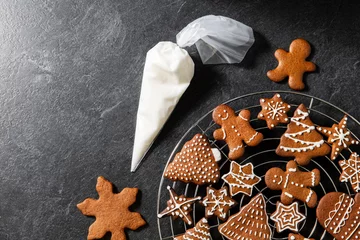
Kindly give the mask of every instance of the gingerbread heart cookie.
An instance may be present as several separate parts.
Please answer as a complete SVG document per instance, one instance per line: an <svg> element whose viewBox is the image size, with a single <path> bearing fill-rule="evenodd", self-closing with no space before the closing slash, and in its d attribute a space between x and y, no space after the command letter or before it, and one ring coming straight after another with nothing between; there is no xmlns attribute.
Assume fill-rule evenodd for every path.
<svg viewBox="0 0 360 240"><path fill-rule="evenodd" d="M232 108L226 105L220 105L215 108L212 115L215 122L222 127L214 131L213 135L216 140L222 140L227 142L229 148L229 152L228 156L230 160L235 160L239 158L243 155L245 150L245 146L244 142L249 146L255 146L259 144L263 139L263 135L253 129L249 122L250 118L250 110L244 110L240 111L239 115L237 116Z"/></svg>
<svg viewBox="0 0 360 240"><path fill-rule="evenodd" d="M338 240L359 239L360 237L360 195L359 193L355 195L355 198L352 198L348 195L344 193L338 192L331 192L322 197L319 203L316 211L316 215L319 222L326 230Z"/></svg>
<svg viewBox="0 0 360 240"><path fill-rule="evenodd" d="M313 157L325 156L330 152L330 148L325 142L321 134L317 132L314 125L309 116L308 110L302 103L296 110L289 124L288 124L286 132L281 136L280 143L276 150L277 154L284 157L295 157L295 161L300 165L307 165Z"/></svg>
<svg viewBox="0 0 360 240"><path fill-rule="evenodd" d="M288 80L289 87L295 90L302 90L305 86L303 82L303 74L306 72L312 72L316 70L316 65L311 62L305 60L310 55L311 51L311 46L306 40L302 39L295 39L291 44L288 52L282 49L275 50L275 57L279 63L277 67L273 70L268 71L267 75L271 80L275 82L279 82L283 80L287 77L289 77L289 82Z"/></svg>
<svg viewBox="0 0 360 240"><path fill-rule="evenodd" d="M221 159L221 155L218 149L214 148L211 148L208 140L205 135L200 134L196 134L190 141L186 142L181 151L177 153L173 161L167 167L163 176L174 181L178 180L182 181L186 183L193 183L199 185L216 183L219 180L220 174L219 168L217 162Z"/></svg>

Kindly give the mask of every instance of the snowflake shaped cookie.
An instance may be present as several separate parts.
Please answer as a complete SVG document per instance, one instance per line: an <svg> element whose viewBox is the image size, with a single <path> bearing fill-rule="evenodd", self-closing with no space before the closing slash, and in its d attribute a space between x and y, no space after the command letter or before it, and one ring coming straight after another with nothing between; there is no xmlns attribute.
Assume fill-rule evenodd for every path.
<svg viewBox="0 0 360 240"><path fill-rule="evenodd" d="M242 166L237 163L233 161L232 160L230 168L230 172L222 176L222 178L225 182L229 184L230 188L230 192L231 196L233 196L239 193L243 193L249 196L251 196L254 185L256 185L259 181L260 183L261 178L255 175L253 171L253 167L252 163L246 163L248 164Z"/></svg>
<svg viewBox="0 0 360 240"><path fill-rule="evenodd" d="M230 197L229 198L228 189L226 186L218 190L215 189L211 187L207 187L207 193L206 197L204 197L201 203L201 204L205 206L205 217L208 218L214 215L218 216L224 222L227 218L227 214L229 210L237 204L237 202Z"/></svg>
<svg viewBox="0 0 360 240"><path fill-rule="evenodd" d="M201 199L201 197L190 198L183 196L185 195L178 196L173 189L169 186L167 188L169 192L170 196L170 200L167 201L167 207L165 210L158 214L158 218L162 218L164 216L172 216L174 220L175 219L180 218L189 225L192 225L192 219L191 214L192 208L192 204Z"/></svg>
<svg viewBox="0 0 360 240"><path fill-rule="evenodd" d="M276 94L271 98L264 98L260 99L260 104L262 108L262 110L258 115L258 119L265 120L269 129L272 129L280 123L288 123L289 119L286 113L290 110L291 106L283 101L280 95L281 94Z"/></svg>
<svg viewBox="0 0 360 240"><path fill-rule="evenodd" d="M340 181L343 182L350 182L352 187L355 192L359 192L360 188L360 161L359 156L355 151L348 160L345 160L339 161L339 164L342 169L342 172L340 176Z"/></svg>
<svg viewBox="0 0 360 240"><path fill-rule="evenodd" d="M347 149L350 145L355 144L359 144L359 142L352 137L350 132L347 128L347 121L348 119L346 115L345 115L339 124L333 124L331 128L327 127L317 127L317 130L323 134L324 135L328 137L328 143L333 146L332 147L331 156L331 160L335 160L338 155L340 154L343 149Z"/></svg>
<svg viewBox="0 0 360 240"><path fill-rule="evenodd" d="M135 212L130 212L128 208L136 201L136 197L138 190L137 188L124 188L120 193L114 194L112 184L103 177L98 177L97 182L96 189L99 195L99 199L96 200L89 198L85 200L77 205L78 209L86 216L95 216L96 220L89 228L88 239L100 239L108 232L112 233L111 240L126 240L126 236L124 230L126 228L134 230L146 224L139 213Z"/></svg>
<svg viewBox="0 0 360 240"><path fill-rule="evenodd" d="M297 202L295 202L288 206L285 205L280 202L277 202L276 206L276 210L270 217L270 219L274 221L276 226L277 232L281 232L285 230L286 229L288 229L292 231L297 232L299 231L298 227L299 223L303 221L306 217L301 213L299 211Z"/></svg>

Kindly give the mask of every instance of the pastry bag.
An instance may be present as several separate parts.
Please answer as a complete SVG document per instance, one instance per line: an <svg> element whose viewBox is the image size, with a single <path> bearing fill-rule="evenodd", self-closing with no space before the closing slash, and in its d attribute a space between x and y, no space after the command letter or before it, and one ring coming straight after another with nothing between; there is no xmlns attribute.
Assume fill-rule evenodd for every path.
<svg viewBox="0 0 360 240"><path fill-rule="evenodd" d="M194 63L186 50L180 48L177 44L170 42L160 42L147 52L143 75L140 98L136 124L135 139L131 167L133 173L157 136L181 97L187 88L194 74Z"/></svg>
<svg viewBox="0 0 360 240"><path fill-rule="evenodd" d="M198 50L203 63L206 64L240 63L254 42L254 38L252 28L232 19L220 16L209 15L197 19L188 25L180 32L176 35L177 44L170 42L161 42L147 52L143 75L139 106L138 110L135 137L131 167L131 171L134 172L157 136L178 102L180 98L187 88L194 74L194 63L186 50L179 48L190 46L195 44Z"/></svg>

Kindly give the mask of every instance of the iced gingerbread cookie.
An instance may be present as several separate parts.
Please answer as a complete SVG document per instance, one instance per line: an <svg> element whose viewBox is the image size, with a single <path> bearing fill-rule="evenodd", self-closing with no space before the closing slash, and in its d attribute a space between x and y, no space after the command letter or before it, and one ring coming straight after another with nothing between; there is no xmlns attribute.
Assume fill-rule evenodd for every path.
<svg viewBox="0 0 360 240"><path fill-rule="evenodd" d="M268 223L268 219L265 202L263 195L260 193L251 199L251 201L246 205L242 207L238 213L231 216L229 218L225 223L221 224L218 228L220 233L224 236L229 239L264 239L271 240L271 231Z"/></svg>
<svg viewBox="0 0 360 240"><path fill-rule="evenodd" d="M228 156L230 160L235 160L241 157L244 153L245 147L244 142L249 146L255 146L259 144L263 139L263 135L252 128L249 122L250 118L250 113L248 110L244 110L240 111L239 115L237 116L232 108L226 105L220 105L214 109L213 114L213 119L221 128L214 131L213 135L216 140L222 140L227 142L229 148L229 152Z"/></svg>
<svg viewBox="0 0 360 240"><path fill-rule="evenodd" d="M316 240L313 238L306 238L300 234L298 234L290 233L288 236L288 240Z"/></svg>
<svg viewBox="0 0 360 240"><path fill-rule="evenodd" d="M125 229L135 230L146 224L146 223L138 212L131 212L128 208L135 203L138 190L137 188L125 188L119 193L113 193L113 188L112 183L107 180L103 177L99 177L97 180L96 189L99 195L98 199L89 198L78 204L77 207L85 216L93 216L97 219L89 228L88 238L89 240L102 238L107 232L111 232L111 240L126 240Z"/></svg>
<svg viewBox="0 0 360 240"><path fill-rule="evenodd" d="M170 196L170 200L167 201L167 208L160 213L158 214L158 218L161 218L165 216L172 216L173 219L181 218L183 221L189 225L193 225L193 221L191 216L192 212L192 204L201 199L201 197L188 198L183 195L178 196L173 189L169 186L167 188L169 192Z"/></svg>
<svg viewBox="0 0 360 240"><path fill-rule="evenodd" d="M318 185L320 181L320 173L318 169L315 169L310 172L303 172L299 171L297 165L295 161L289 161L286 166L286 170L285 172L280 168L275 167L268 170L265 175L265 181L267 186L272 190L282 190L281 198L281 202L286 205L291 204L293 200L297 199L306 203L308 207L312 208L316 206L317 202L317 197L316 193L312 190L310 188Z"/></svg>
<svg viewBox="0 0 360 240"><path fill-rule="evenodd" d="M292 230L290 231L298 232L299 230L299 225L306 217L299 210L298 206L298 202L295 202L290 205L285 205L280 202L277 202L276 207L276 211L269 218L275 222L275 224L277 232L281 232L287 229Z"/></svg>
<svg viewBox="0 0 360 240"><path fill-rule="evenodd" d="M262 108L261 112L258 115L258 119L265 120L269 129L272 129L280 123L288 123L289 119L286 113L290 110L291 106L283 101L280 95L281 94L276 94L271 98L264 98L260 99L260 104Z"/></svg>
<svg viewBox="0 0 360 240"><path fill-rule="evenodd" d="M203 218L194 226L196 227L187 230L183 235L175 237L174 240L211 240L210 229L210 228L206 219L207 218Z"/></svg>
<svg viewBox="0 0 360 240"><path fill-rule="evenodd" d="M342 170L342 172L340 176L340 181L343 182L350 182L352 187L355 192L359 192L360 188L360 162L359 155L355 152L353 152L351 156L348 160L343 160L338 162Z"/></svg>
<svg viewBox="0 0 360 240"><path fill-rule="evenodd" d="M316 70L316 65L311 62L305 60L310 55L311 51L311 46L306 40L302 39L295 39L290 46L289 53L282 49L275 50L275 57L279 63L277 67L273 70L268 71L267 75L271 80L275 82L279 82L283 80L287 77L289 77L289 82L288 80L289 87L295 90L302 90L305 86L303 82L303 74L306 72L312 72Z"/></svg>
<svg viewBox="0 0 360 240"><path fill-rule="evenodd" d="M317 130L323 134L328 137L328 143L333 146L332 147L331 156L331 160L335 160L338 155L340 154L343 149L348 149L349 146L353 144L359 144L359 141L355 140L351 135L350 131L347 128L347 116L344 116L342 120L341 120L339 124L333 124L331 128L327 127L317 127Z"/></svg>
<svg viewBox="0 0 360 240"><path fill-rule="evenodd" d="M220 174L219 168L217 162L221 159L221 155L218 149L214 148L211 148L207 138L201 134L196 134L190 141L186 142L181 151L177 153L173 161L168 165L164 174L164 177L174 181L178 180L182 181L186 183L193 183L199 185L216 183L219 180Z"/></svg>
<svg viewBox="0 0 360 240"><path fill-rule="evenodd" d="M248 163L244 165L241 165L233 161L232 160L230 167L230 172L222 176L222 178L230 187L230 192L231 196L237 195L238 193L242 193L251 196L252 194L253 187L259 182L260 182L261 178L255 175L253 171L253 167L252 163Z"/></svg>
<svg viewBox="0 0 360 240"><path fill-rule="evenodd" d="M356 194L354 199L348 195L344 193L338 192L331 192L322 197L320 201L316 210L316 215L319 222L326 230L328 232L338 240L349 240L360 239L360 193Z"/></svg>
<svg viewBox="0 0 360 240"><path fill-rule="evenodd" d="M295 161L300 165L307 165L312 158L326 155L330 152L330 148L325 142L321 134L317 132L313 123L313 122L310 120L308 110L302 103L296 110L289 124L288 124L286 132L281 137L279 146L277 147L276 152L279 155L285 157L295 157Z"/></svg>
<svg viewBox="0 0 360 240"><path fill-rule="evenodd" d="M228 188L226 186L217 190L211 187L207 187L207 194L200 203L204 206L205 206L205 217L208 218L215 215L216 216L224 222L227 218L228 211L235 206L236 206L237 202L230 197L228 192Z"/></svg>

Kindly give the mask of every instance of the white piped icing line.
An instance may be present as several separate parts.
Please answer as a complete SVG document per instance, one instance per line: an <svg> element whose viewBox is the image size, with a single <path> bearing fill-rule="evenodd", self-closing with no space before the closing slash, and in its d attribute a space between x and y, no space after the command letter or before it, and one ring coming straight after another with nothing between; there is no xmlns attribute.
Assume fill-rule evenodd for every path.
<svg viewBox="0 0 360 240"><path fill-rule="evenodd" d="M224 109L224 113L226 113L226 115L223 119L223 116L222 118L221 115L218 116L221 117L221 121L222 120L227 120L229 116L228 112L225 110Z"/></svg>
<svg viewBox="0 0 360 240"><path fill-rule="evenodd" d="M349 159L345 160L339 161L339 164L342 169L342 173L340 176L340 181L343 182L350 182L352 187L353 188L355 192L359 192L360 188L360 162L359 155L355 152L353 152Z"/></svg>
<svg viewBox="0 0 360 240"><path fill-rule="evenodd" d="M230 188L230 192L231 196L233 196L241 192L249 196L251 196L254 185L256 185L259 181L260 183L261 178L255 175L253 171L254 167L252 163L248 163L242 166L237 163L233 161L232 160L230 167L230 172L222 176L222 179L228 184ZM249 173L244 172L245 169L249 171ZM237 170L234 169L236 168Z"/></svg>
<svg viewBox="0 0 360 240"><path fill-rule="evenodd" d="M225 220L228 210L233 207L236 203L237 202L230 197L228 195L227 187L224 187L218 190L216 190L208 186L207 190L207 194L206 196L201 203L206 207L206 214L207 216L211 216L215 214L215 211L217 211L218 216L223 219Z"/></svg>
<svg viewBox="0 0 360 240"><path fill-rule="evenodd" d="M299 231L298 227L299 223L303 221L306 217L301 213L299 211L298 206L298 202L293 202L292 204L287 206L281 203L282 202L277 202L277 205L276 210L270 217L275 223L278 232L282 232L286 229L297 232Z"/></svg>
<svg viewBox="0 0 360 240"><path fill-rule="evenodd" d="M259 194L254 197L251 200L248 204L242 207L238 213L233 215L224 223L219 226L219 232L224 236L229 239L249 240L252 239L262 239L271 240L271 232L266 211L266 207L264 198L262 194Z"/></svg>
<svg viewBox="0 0 360 240"><path fill-rule="evenodd" d="M175 237L174 240L182 239L183 240L209 240L211 239L210 228L206 219L207 218L202 218L195 226L194 228L187 230L185 234L179 237Z"/></svg>
<svg viewBox="0 0 360 240"><path fill-rule="evenodd" d="M246 143L251 143L258 134L258 132L257 132L254 134L253 135Z"/></svg>
<svg viewBox="0 0 360 240"><path fill-rule="evenodd" d="M280 145L279 148L285 151L298 152L304 152L315 149L315 147L319 147L326 142L322 139L318 141L307 141L299 139L298 137L301 136L306 133L311 133L311 131L315 130L315 127L313 126L308 125L302 122L299 121L301 120L305 120L309 115L310 114L299 109L297 109L297 113L301 116L297 117L293 117L291 118L291 122L295 123L297 126L301 126L306 129L297 132L291 133L285 133L284 136L289 139L297 143L304 145L303 147L288 147Z"/></svg>

